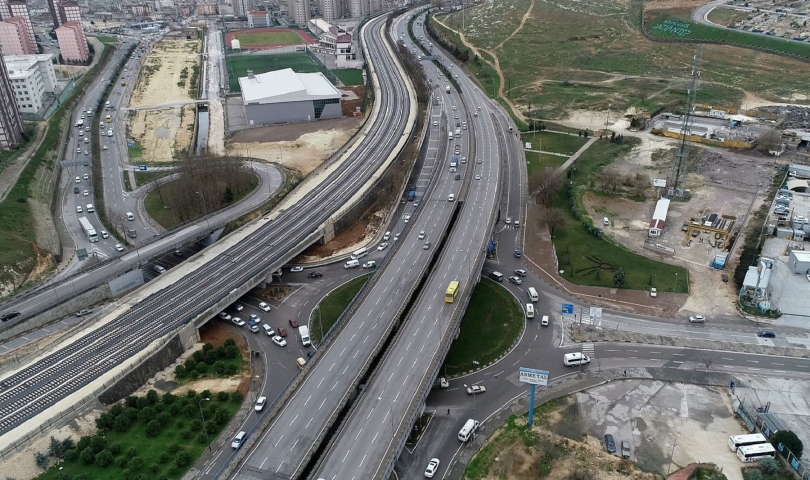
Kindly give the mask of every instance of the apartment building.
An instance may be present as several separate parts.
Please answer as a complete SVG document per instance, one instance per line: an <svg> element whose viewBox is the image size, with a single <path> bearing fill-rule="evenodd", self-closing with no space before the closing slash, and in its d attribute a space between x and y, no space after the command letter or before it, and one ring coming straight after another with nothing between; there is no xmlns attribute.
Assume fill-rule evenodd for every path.
<svg viewBox="0 0 810 480"><path fill-rule="evenodd" d="M311 9L309 0L292 0L291 16L295 23L300 26L303 27L307 25L311 18Z"/></svg>
<svg viewBox="0 0 810 480"><path fill-rule="evenodd" d="M58 85L53 66L51 54L42 54L40 55L4 55L5 64L14 96L16 100L19 112L37 114L42 108L44 103L43 99L47 93L55 93Z"/></svg>
<svg viewBox="0 0 810 480"><path fill-rule="evenodd" d="M0 47L3 53L19 55L26 54L33 54L37 53L37 48L36 43L32 43L29 36L25 20L19 17L9 17L0 23Z"/></svg>
<svg viewBox="0 0 810 480"><path fill-rule="evenodd" d="M89 58L89 53L86 38L82 26L79 22L72 21L65 23L55 30L63 60L67 63L86 63Z"/></svg>
<svg viewBox="0 0 810 480"><path fill-rule="evenodd" d="M22 142L23 122L12 89L5 63L0 55L0 149L8 150L18 145Z"/></svg>

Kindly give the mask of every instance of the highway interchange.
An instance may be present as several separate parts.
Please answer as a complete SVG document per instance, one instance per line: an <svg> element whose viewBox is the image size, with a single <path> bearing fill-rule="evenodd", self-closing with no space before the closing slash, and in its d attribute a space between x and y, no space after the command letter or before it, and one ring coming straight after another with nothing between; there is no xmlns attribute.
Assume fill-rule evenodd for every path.
<svg viewBox="0 0 810 480"><path fill-rule="evenodd" d="M507 227L504 217L521 218L525 195L525 167L519 144L508 130L509 118L463 75L457 75L465 97L436 88L442 104L431 108L430 122L449 123L455 112L470 125L457 143L469 161L458 170L464 180L456 180L446 167L453 150L435 161L431 182L417 208L407 203L389 230L403 235L385 251L369 256L382 265L366 288L351 320L337 333L293 395L240 464L232 478L288 478L300 474L360 377L390 328L398 328L397 336L335 438L311 474L325 479L380 478L391 468L413 419L413 409L426 396L426 410L453 412L436 420L417 450L395 464L400 478L420 477L428 458L441 457L440 478L449 472L450 461L464 445L454 438L466 418L482 419L527 392L515 379L518 366L548 369L552 380L572 373L562 365L562 353L582 349L581 345L555 349L566 342L558 314L562 302L579 305L529 273L523 286L505 285L522 304L526 302L525 287L534 286L541 292L537 315L550 314L555 321L547 328L529 321L518 345L494 367L451 382L451 388L429 392L436 366L443 358L442 346L453 333L453 320L463 313L463 303L445 304L442 294L450 280L460 280L464 292L477 278L477 261L493 230L500 246L498 260L484 269L495 267L506 273L525 265L510 253L521 245L520 230ZM189 267L186 275L134 305L116 321L0 381L0 435L7 432L145 348L151 342L204 312L213 301L274 264L327 216L322 204L339 205L386 157L405 125L402 109L408 108L406 88L382 41L384 18L373 19L366 28L367 55L376 65L381 120L370 128L345 170L333 176L321 191L309 193L298 205L272 221L264 220L259 228L226 253ZM644 345L584 345L594 362L588 369L648 367L701 370L709 359L713 370L769 374L805 379L810 375L810 359ZM684 327L683 322L607 313L598 323L641 332L656 330L662 335L723 340L765 346L783 341L757 339L754 327L731 321L698 329ZM227 442L199 476L212 479L233 459ZM268 352L262 389L271 400L283 389L286 378L267 374L273 353ZM429 274L420 296L400 325L401 309L412 289ZM258 350L273 349L288 358L297 354L279 350L261 336L250 341ZM493 387L472 402L461 384ZM425 60L426 71L439 87L445 84L430 61ZM403 37L407 16L395 21L393 38ZM311 283L309 291L331 289L334 283L323 280ZM354 275L337 264L323 269L343 277ZM446 246L429 273L426 269L441 241ZM446 142L446 131L433 126L430 139ZM252 431L259 422L253 415L241 428ZM454 213L453 229L446 240L441 237ZM432 246L424 250L424 239L416 238L423 229ZM451 62L438 51L433 54L448 66ZM275 238L270 245L262 238ZM297 345L296 352L309 352Z"/></svg>

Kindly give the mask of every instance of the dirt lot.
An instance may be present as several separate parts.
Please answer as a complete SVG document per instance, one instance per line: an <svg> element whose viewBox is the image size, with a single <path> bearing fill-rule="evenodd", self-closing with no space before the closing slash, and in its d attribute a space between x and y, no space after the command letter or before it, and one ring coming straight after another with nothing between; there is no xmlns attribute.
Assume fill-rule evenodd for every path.
<svg viewBox="0 0 810 480"><path fill-rule="evenodd" d="M348 141L364 120L360 117L327 120L305 123L263 127L239 131L232 137L226 146L229 153L258 158L282 164L287 167L296 168L305 176L319 166L325 159Z"/></svg>
<svg viewBox="0 0 810 480"><path fill-rule="evenodd" d="M189 100L189 84L192 74L192 67L199 64L199 53L202 43L198 40L165 40L156 44L147 55L130 102L130 107L137 107ZM185 67L187 78L180 78Z"/></svg>
<svg viewBox="0 0 810 480"><path fill-rule="evenodd" d="M166 162L173 161L174 157L183 155L187 152L192 140L194 121L194 105L187 105L183 107L166 108L159 110L141 110L128 112L128 137L137 140L143 147L143 158L151 161Z"/></svg>
<svg viewBox="0 0 810 480"><path fill-rule="evenodd" d="M763 199L761 193L757 198L759 185L767 186L773 171L773 162L752 152L704 147L692 152L685 187L691 190L692 198L687 202L672 201L667 218L667 228L663 236L653 241L674 249L677 253L672 257L657 254L643 247L648 240L646 231L658 197L651 188L644 203L624 198L587 194L584 199L591 217L599 224L606 215L613 223L605 229L606 233L639 254L688 268L690 272L690 295L681 313L735 314L736 293L732 285L721 281L719 272L708 265L721 250L708 245L715 240L704 234L699 235L687 246L681 246L684 238L680 228L683 222L707 213L737 217L738 223L744 220L753 202L755 209ZM629 123L616 112L610 119L612 129L625 135L640 138L642 143L627 156L612 165L611 169L623 175L640 173L651 178L665 178L671 170L676 141L642 132L636 133L627 130ZM604 126L606 113L583 110L577 110L561 123L573 127L599 128ZM733 264L726 267L725 272L733 271Z"/></svg>
<svg viewBox="0 0 810 480"><path fill-rule="evenodd" d="M383 221L387 215L387 211L383 210L378 210L371 214L367 214L350 228L342 232L326 244L322 245L315 244L311 246L291 261L291 263L305 263L314 262L337 255L349 253L358 248L358 245L365 245L369 243L378 232ZM371 212L375 209L372 206Z"/></svg>

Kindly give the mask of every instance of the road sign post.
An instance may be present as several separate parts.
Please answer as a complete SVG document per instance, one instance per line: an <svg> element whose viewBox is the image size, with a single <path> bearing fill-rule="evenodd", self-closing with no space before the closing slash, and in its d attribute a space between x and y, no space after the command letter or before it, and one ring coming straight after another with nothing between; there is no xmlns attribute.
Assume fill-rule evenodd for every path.
<svg viewBox="0 0 810 480"><path fill-rule="evenodd" d="M528 425L532 427L533 421L534 400L535 394L535 389L537 385L543 386L547 386L549 373L548 371L519 367L519 382L530 384L530 391L528 421Z"/></svg>

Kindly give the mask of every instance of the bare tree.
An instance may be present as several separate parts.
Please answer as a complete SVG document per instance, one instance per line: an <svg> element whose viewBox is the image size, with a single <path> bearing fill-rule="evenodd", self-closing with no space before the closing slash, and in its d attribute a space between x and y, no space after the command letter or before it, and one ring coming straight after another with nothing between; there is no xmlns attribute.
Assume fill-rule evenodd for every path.
<svg viewBox="0 0 810 480"><path fill-rule="evenodd" d="M769 151L781 151L781 147L783 143L781 131L777 129L773 129L763 134L759 139L758 142L762 150Z"/></svg>
<svg viewBox="0 0 810 480"><path fill-rule="evenodd" d="M541 171L532 175L529 179L529 184L534 187L529 195L535 197L537 203L544 206L548 204L556 195L562 187L564 179L563 175L554 168L546 167Z"/></svg>
<svg viewBox="0 0 810 480"><path fill-rule="evenodd" d="M552 237L556 228L564 223L565 219L565 215L563 211L559 208L546 208L544 214L543 219L545 223L548 228Z"/></svg>

